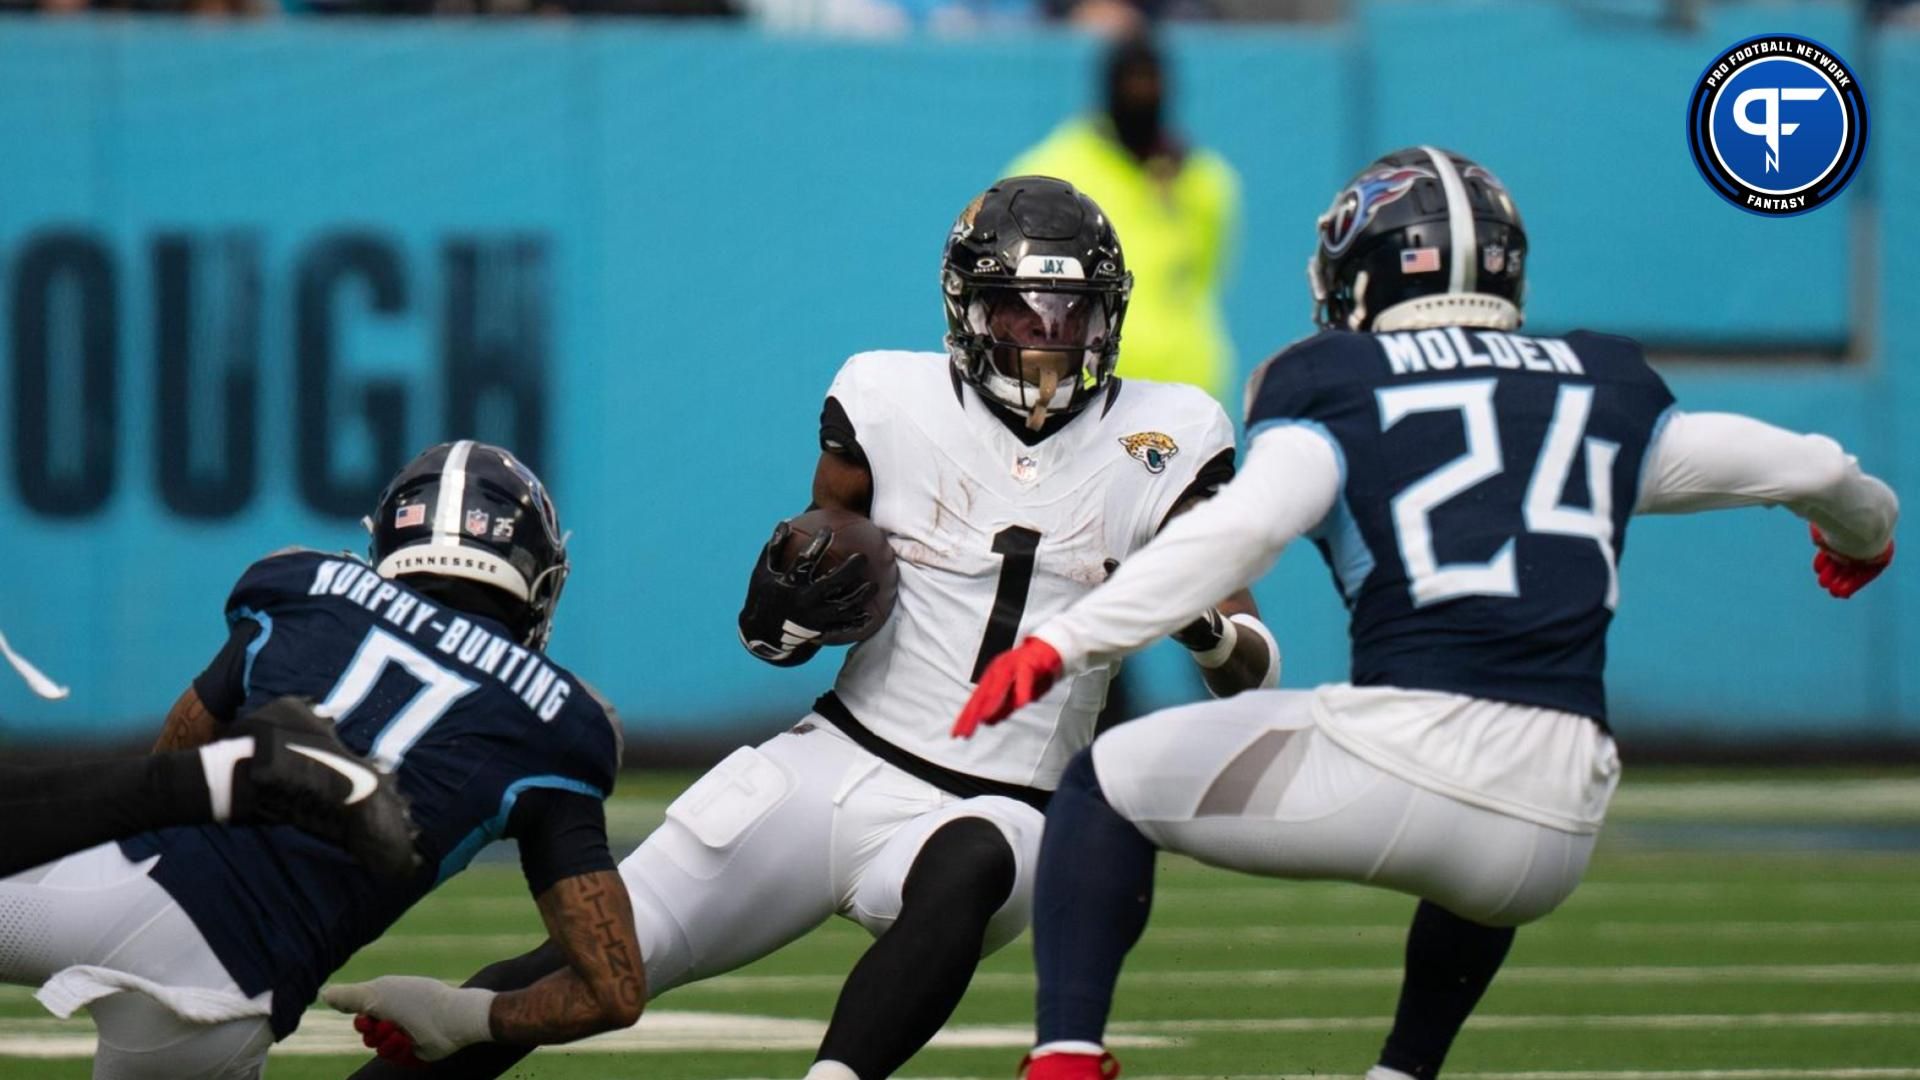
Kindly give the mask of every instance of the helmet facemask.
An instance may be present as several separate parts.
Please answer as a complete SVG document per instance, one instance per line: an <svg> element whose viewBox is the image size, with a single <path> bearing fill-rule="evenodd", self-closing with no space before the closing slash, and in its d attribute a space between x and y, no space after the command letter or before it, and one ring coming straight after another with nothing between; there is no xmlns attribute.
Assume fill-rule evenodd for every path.
<svg viewBox="0 0 1920 1080"><path fill-rule="evenodd" d="M1070 411L1080 397L1102 383L1112 364L1111 336L1113 320L1106 297L1099 291L1009 286L974 289L968 300L966 314L970 351L982 353L979 386L998 403L1024 414L1028 430L1040 430L1050 414Z"/></svg>

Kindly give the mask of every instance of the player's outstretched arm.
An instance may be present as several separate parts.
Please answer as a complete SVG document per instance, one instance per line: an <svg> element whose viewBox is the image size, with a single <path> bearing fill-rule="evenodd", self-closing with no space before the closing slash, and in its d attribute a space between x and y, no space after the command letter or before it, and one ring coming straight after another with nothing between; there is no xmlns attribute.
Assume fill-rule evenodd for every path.
<svg viewBox="0 0 1920 1080"><path fill-rule="evenodd" d="M495 1041L525 1044L564 1042L632 1025L638 1020L646 999L645 980L628 891L616 870L603 870L562 879L539 898L539 906L551 938L567 957L568 967L545 977L523 990L503 993L494 999L489 1022Z"/></svg>
<svg viewBox="0 0 1920 1080"><path fill-rule="evenodd" d="M1675 413L1649 450L1635 513L1685 513L1744 506L1783 506L1810 523L1819 553L1813 565L1822 585L1844 599L1873 579L1891 560L1899 500L1885 483L1861 470L1857 461L1828 436L1797 434L1745 416L1723 413Z"/></svg>
<svg viewBox="0 0 1920 1080"><path fill-rule="evenodd" d="M519 990L499 992L473 987L454 987L434 979L412 976L382 976L364 983L328 986L322 999L336 1010L357 1014L356 1026L381 1056L404 1063L413 1058L432 1063L474 1044L489 1042L529 1046L568 1042L635 1023L645 1002L645 981L627 891L616 870L601 870L561 879L539 897L539 910L568 965Z"/></svg>
<svg viewBox="0 0 1920 1080"><path fill-rule="evenodd" d="M1240 473L1211 499L1169 523L1147 546L1121 566L1110 580L1037 629L1030 638L989 665L952 732L959 737L969 737L979 725L995 723L1045 693L1060 676L1123 657L1186 624L1195 610L1204 610L1265 573L1286 545L1318 524L1333 507L1342 480L1338 458L1325 438L1301 426L1274 428L1256 435Z"/></svg>
<svg viewBox="0 0 1920 1080"><path fill-rule="evenodd" d="M1257 605L1248 589L1242 587L1170 636L1191 653L1211 694L1225 698L1244 690L1278 685L1281 664L1277 643L1260 619ZM1207 496L1194 496L1176 506L1169 516L1169 521L1205 502Z"/></svg>

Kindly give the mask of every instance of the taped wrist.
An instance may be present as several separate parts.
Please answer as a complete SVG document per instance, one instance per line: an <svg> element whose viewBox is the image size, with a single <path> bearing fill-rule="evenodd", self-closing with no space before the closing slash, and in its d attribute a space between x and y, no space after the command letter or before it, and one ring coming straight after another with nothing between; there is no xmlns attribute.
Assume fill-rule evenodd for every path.
<svg viewBox="0 0 1920 1080"><path fill-rule="evenodd" d="M460 988L450 991L437 1011L442 1035L451 1051L473 1044L494 1041L491 1023L491 1009L497 992L476 988Z"/></svg>

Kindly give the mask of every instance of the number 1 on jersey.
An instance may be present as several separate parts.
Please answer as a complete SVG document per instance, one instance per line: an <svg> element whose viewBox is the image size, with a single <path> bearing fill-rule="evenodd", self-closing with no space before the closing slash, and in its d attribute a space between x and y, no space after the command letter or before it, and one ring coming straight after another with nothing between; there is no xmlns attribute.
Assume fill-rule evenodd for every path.
<svg viewBox="0 0 1920 1080"><path fill-rule="evenodd" d="M1004 557L992 609L971 676L972 682L977 682L992 659L1013 646L1028 598L1041 533L1032 529L1019 526L1011 526L994 535L992 550Z"/></svg>

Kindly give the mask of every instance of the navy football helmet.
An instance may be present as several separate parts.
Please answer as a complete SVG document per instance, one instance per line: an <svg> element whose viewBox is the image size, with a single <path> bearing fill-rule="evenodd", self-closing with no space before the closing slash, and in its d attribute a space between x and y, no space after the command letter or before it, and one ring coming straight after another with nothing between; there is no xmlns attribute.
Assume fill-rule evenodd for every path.
<svg viewBox="0 0 1920 1080"><path fill-rule="evenodd" d="M1460 155L1427 145L1399 150L1379 158L1348 183L1318 220L1316 252L1307 267L1316 305L1315 322L1325 328L1380 331L1458 325L1511 329L1521 324L1527 242L1517 207L1504 185L1489 170Z"/></svg>
<svg viewBox="0 0 1920 1080"><path fill-rule="evenodd" d="M432 446L403 468L383 492L374 515L365 522L371 534L370 559L379 574L389 578L417 574L473 580L500 590L527 606L529 617L523 645L543 650L551 632L552 617L570 568L556 509L540 479L506 449L469 439Z"/></svg>
<svg viewBox="0 0 1920 1080"><path fill-rule="evenodd" d="M1121 329L1132 283L1115 230L1100 207L1065 181L1036 175L1003 179L972 200L953 225L944 250L942 284L948 327L946 343L957 373L991 403L1024 419L1029 429L1039 431L1048 416L1075 413L1110 383L1118 355Z"/></svg>

